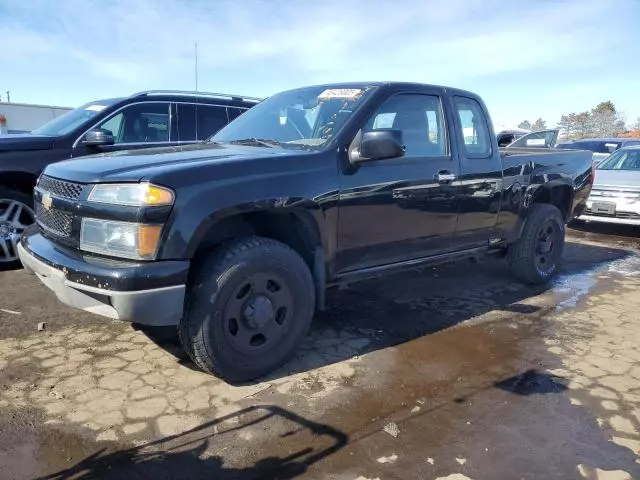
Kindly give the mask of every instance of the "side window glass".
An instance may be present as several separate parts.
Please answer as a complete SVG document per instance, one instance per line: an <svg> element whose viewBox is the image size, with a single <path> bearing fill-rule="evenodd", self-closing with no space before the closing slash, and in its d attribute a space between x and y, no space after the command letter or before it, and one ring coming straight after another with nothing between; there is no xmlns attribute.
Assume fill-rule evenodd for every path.
<svg viewBox="0 0 640 480"><path fill-rule="evenodd" d="M228 123L227 112L227 108L225 107L199 105L197 108L197 118L196 123L198 140L204 140L212 136Z"/></svg>
<svg viewBox="0 0 640 480"><path fill-rule="evenodd" d="M98 128L100 128L111 132L115 140L115 143L121 143L122 133L123 119L124 117L122 111L101 124Z"/></svg>
<svg viewBox="0 0 640 480"><path fill-rule="evenodd" d="M432 156L446 155L446 137L440 99L436 96L430 95L408 94L400 94L392 97L385 101L369 121L365 129L371 130L391 128L401 130L407 157Z"/></svg>
<svg viewBox="0 0 640 480"><path fill-rule="evenodd" d="M197 141L196 126L196 106L189 104L179 104L175 104L175 115L173 119L173 134L180 141Z"/></svg>
<svg viewBox="0 0 640 480"><path fill-rule="evenodd" d="M473 99L464 97L454 96L453 100L462 131L463 141L467 155L478 158L485 158L491 154L491 145L488 125L483 111L479 103Z"/></svg>
<svg viewBox="0 0 640 480"><path fill-rule="evenodd" d="M142 103L126 107L113 117L109 118L97 127L111 130L114 135L116 144L123 143L149 143L167 141L169 140L169 103Z"/></svg>

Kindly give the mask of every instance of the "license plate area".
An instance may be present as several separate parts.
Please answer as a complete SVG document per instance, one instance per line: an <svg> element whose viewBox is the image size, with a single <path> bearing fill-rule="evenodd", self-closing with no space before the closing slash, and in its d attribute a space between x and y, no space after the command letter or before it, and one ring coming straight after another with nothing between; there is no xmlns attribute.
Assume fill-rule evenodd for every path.
<svg viewBox="0 0 640 480"><path fill-rule="evenodd" d="M594 202L592 205L592 211L594 214L609 215L616 215L616 204L611 202Z"/></svg>

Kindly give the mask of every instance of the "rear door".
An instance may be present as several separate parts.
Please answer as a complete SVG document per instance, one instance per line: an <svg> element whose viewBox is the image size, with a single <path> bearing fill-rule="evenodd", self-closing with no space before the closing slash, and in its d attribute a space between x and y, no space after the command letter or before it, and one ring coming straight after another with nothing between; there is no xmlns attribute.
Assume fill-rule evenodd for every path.
<svg viewBox="0 0 640 480"><path fill-rule="evenodd" d="M395 94L388 98L367 121L363 130L372 130L390 128L401 130L406 153L402 157L362 163L355 171L343 173L339 204L339 252L335 263L339 273L400 262L445 252L451 249L451 241L455 228L458 205L458 190L455 179L459 171L458 163L451 152L442 101L439 90L423 92Z"/></svg>
<svg viewBox="0 0 640 480"><path fill-rule="evenodd" d="M493 138L486 110L483 105L474 98L454 95L451 99L455 120L455 140L460 160L460 173L458 181L460 200L457 225L453 242L458 250L486 245L491 237L495 228L500 208L502 192L502 164L497 146Z"/></svg>
<svg viewBox="0 0 640 480"><path fill-rule="evenodd" d="M229 122L228 108L223 105L214 105L197 103L176 103L174 107L174 112L172 124L172 139L177 139L181 144L190 143L197 143L205 140L214 134Z"/></svg>
<svg viewBox="0 0 640 480"><path fill-rule="evenodd" d="M196 104L190 103L174 103L172 106L172 122L171 139L182 144L186 144L197 143L196 122Z"/></svg>
<svg viewBox="0 0 640 480"><path fill-rule="evenodd" d="M230 122L228 107L222 106L201 104L197 106L196 115L196 127L197 137L199 141L205 140L213 135Z"/></svg>

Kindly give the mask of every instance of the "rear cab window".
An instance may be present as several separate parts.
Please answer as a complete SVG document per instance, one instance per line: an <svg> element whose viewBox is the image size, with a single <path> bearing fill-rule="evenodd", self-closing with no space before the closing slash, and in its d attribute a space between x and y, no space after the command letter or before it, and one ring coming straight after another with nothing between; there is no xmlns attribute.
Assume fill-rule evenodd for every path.
<svg viewBox="0 0 640 480"><path fill-rule="evenodd" d="M463 138L459 138L468 158L486 158L492 155L492 146L490 138L489 128L485 114L479 102L472 98L460 96L453 96L453 102L456 114L459 124L459 135Z"/></svg>

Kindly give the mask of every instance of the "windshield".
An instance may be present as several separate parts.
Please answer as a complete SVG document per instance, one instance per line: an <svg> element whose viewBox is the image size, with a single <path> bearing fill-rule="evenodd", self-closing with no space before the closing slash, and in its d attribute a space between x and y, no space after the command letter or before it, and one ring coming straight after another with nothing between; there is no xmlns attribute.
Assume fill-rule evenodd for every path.
<svg viewBox="0 0 640 480"><path fill-rule="evenodd" d="M56 136L64 135L74 130L74 129L93 117L106 108L113 102L103 102L94 102L88 103L68 112L61 116L56 118L36 129L31 132L34 134Z"/></svg>
<svg viewBox="0 0 640 480"><path fill-rule="evenodd" d="M269 146L278 146L303 149L318 149L329 143L354 111L362 104L363 100L371 91L373 87L353 88L308 87L274 95L252 108L214 135L209 141L221 143L242 143Z"/></svg>
<svg viewBox="0 0 640 480"><path fill-rule="evenodd" d="M509 145L509 147L516 147L551 148L556 138L557 130L545 130L533 132L517 137L515 141Z"/></svg>
<svg viewBox="0 0 640 480"><path fill-rule="evenodd" d="M640 170L640 149L637 150L619 150L611 155L598 166L598 170L633 170L635 171Z"/></svg>

